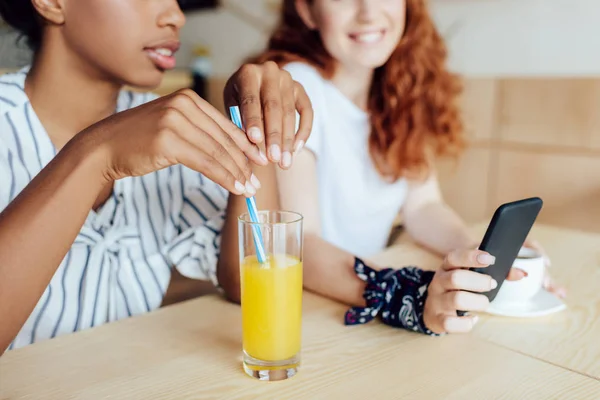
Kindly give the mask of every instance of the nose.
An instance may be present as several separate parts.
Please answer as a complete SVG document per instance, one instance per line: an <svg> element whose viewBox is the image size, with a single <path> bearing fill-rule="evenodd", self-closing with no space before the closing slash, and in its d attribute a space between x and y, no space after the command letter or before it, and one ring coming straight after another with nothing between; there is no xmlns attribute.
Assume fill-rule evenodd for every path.
<svg viewBox="0 0 600 400"><path fill-rule="evenodd" d="M358 0L358 8L357 19L361 22L370 22L374 20L376 14L379 7L379 0Z"/></svg>
<svg viewBox="0 0 600 400"><path fill-rule="evenodd" d="M185 24L186 19L184 14L179 6L177 0L165 0L165 6L158 18L158 25L161 27L166 27L170 26L176 29L182 28Z"/></svg>

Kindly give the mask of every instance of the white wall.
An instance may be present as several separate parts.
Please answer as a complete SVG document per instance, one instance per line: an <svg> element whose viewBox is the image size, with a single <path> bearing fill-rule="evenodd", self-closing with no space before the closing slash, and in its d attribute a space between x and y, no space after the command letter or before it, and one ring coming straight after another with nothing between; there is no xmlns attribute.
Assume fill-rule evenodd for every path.
<svg viewBox="0 0 600 400"><path fill-rule="evenodd" d="M450 68L469 76L600 76L600 0L430 0L432 12L441 32L446 36L451 55ZM212 49L215 75L226 76L235 70L243 58L261 49L275 20L276 16L266 4L268 0L223 0L224 8L217 11L196 13L188 15L188 23L182 33L183 47L178 56L179 66L188 65L194 43L204 43Z"/></svg>
<svg viewBox="0 0 600 400"><path fill-rule="evenodd" d="M600 0L434 0L432 10L439 29L446 34L451 57L450 65L455 70L470 76L600 76Z"/></svg>

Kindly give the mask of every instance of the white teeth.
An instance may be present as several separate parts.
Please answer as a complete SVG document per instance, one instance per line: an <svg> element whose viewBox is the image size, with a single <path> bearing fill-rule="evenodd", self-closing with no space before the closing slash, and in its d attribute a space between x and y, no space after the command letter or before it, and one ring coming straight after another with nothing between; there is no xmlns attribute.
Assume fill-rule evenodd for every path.
<svg viewBox="0 0 600 400"><path fill-rule="evenodd" d="M367 33L359 34L355 35L355 40L364 43L373 43L378 41L382 38L383 34L382 32L373 32L371 33Z"/></svg>
<svg viewBox="0 0 600 400"><path fill-rule="evenodd" d="M169 57L173 55L173 51L169 49L163 48L158 48L153 50L160 55Z"/></svg>

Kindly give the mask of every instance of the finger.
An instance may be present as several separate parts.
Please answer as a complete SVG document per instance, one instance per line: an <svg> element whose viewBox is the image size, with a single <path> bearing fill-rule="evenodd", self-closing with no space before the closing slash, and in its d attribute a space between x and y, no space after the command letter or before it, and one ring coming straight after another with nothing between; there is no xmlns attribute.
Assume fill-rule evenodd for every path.
<svg viewBox="0 0 600 400"><path fill-rule="evenodd" d="M299 127L295 137L294 150L294 154L300 151L309 137L313 127L314 113L310 99L302 85L295 81L294 86L296 104L296 108L300 116Z"/></svg>
<svg viewBox="0 0 600 400"><path fill-rule="evenodd" d="M253 175L245 157L237 148L226 148L213 138L214 134L212 135L199 130L200 135L196 135L193 145L201 149L213 159L219 163L233 175L236 179L245 185L245 190L244 194L248 196L254 196L260 187L260 183L257 178ZM240 162L245 164L240 168Z"/></svg>
<svg viewBox="0 0 600 400"><path fill-rule="evenodd" d="M527 238L529 239L526 239L523 245L526 247L536 250L540 252L544 252L543 251L541 244L536 240L532 239Z"/></svg>
<svg viewBox="0 0 600 400"><path fill-rule="evenodd" d="M280 166L285 169L288 169L292 163L292 155L296 130L296 113L294 89L294 82L290 74L286 71L282 71L280 80L281 80L282 103L283 111L283 131L282 154Z"/></svg>
<svg viewBox="0 0 600 400"><path fill-rule="evenodd" d="M517 281L522 279L528 276L527 272L521 269L515 268L511 268L508 275L506 279L510 281Z"/></svg>
<svg viewBox="0 0 600 400"><path fill-rule="evenodd" d="M540 242L534 239L527 238L524 243L523 246L530 249L534 250L542 256L545 266L547 267L551 266L551 261L547 253L543 247Z"/></svg>
<svg viewBox="0 0 600 400"><path fill-rule="evenodd" d="M536 240L527 238L529 239L526 239L523 246L534 250L541 254L544 260L544 263L546 267L552 266L551 265L551 261L542 245Z"/></svg>
<svg viewBox="0 0 600 400"><path fill-rule="evenodd" d="M455 314L456 310L469 311L485 311L489 305L489 300L485 295L462 291L452 291L444 294L442 298L442 306L445 311Z"/></svg>
<svg viewBox="0 0 600 400"><path fill-rule="evenodd" d="M233 175L235 179L245 185L245 193L251 196L255 194L257 189L253 184L252 172L247 159L233 141L212 119L195 107L192 101L180 99L177 103L177 108L169 108L170 115L168 123L173 131L183 139L210 156L219 163Z"/></svg>
<svg viewBox="0 0 600 400"><path fill-rule="evenodd" d="M446 291L455 290L463 290L475 292L487 292L496 288L498 284L494 279L487 275L464 269L458 269L450 271L442 271L441 280L442 285Z"/></svg>
<svg viewBox="0 0 600 400"><path fill-rule="evenodd" d="M187 96L182 96L171 104L175 107L173 111L181 113L181 121L177 120L173 121L172 125L173 130L181 135L188 141L204 151L220 162L243 183L250 179L252 172L247 159L242 151L235 143L231 137L208 115L201 109L197 107L195 102Z"/></svg>
<svg viewBox="0 0 600 400"><path fill-rule="evenodd" d="M268 165L268 160L260 151L257 146L250 142L245 132L241 130L215 108L203 99L198 96L195 92L187 90L183 90L178 92L181 96L185 96L191 100L195 105L197 109L191 109L188 104L183 110L185 114L190 116L190 120L198 114L208 116L210 120L210 124L217 124L220 129L225 135L220 142L222 144L227 143L231 144L227 138L231 139L237 148L241 150L247 158L259 165ZM180 104L176 100L176 106Z"/></svg>
<svg viewBox="0 0 600 400"><path fill-rule="evenodd" d="M453 316L441 316L442 321L441 322L444 331L448 333L465 333L470 332L478 321L480 317L468 315L470 316L457 317Z"/></svg>
<svg viewBox="0 0 600 400"><path fill-rule="evenodd" d="M460 250L455 250L447 255L441 267L446 270L450 270L460 268L479 268L486 267L495 263L495 257L486 252L479 250L462 249Z"/></svg>
<svg viewBox="0 0 600 400"><path fill-rule="evenodd" d="M563 299L566 298L567 294L566 288L560 286L556 284L555 284L550 276L546 275L544 278L543 287L548 291Z"/></svg>
<svg viewBox="0 0 600 400"><path fill-rule="evenodd" d="M240 195L245 193L245 186L240 182L223 166L219 162L191 143L179 138L179 140L175 140L172 146L177 161L183 165L202 174L212 181L220 185L225 189L234 194Z"/></svg>
<svg viewBox="0 0 600 400"><path fill-rule="evenodd" d="M261 71L259 66L251 64L246 64L240 68L236 74L237 82L233 85L237 90L238 104L234 105L239 105L243 123L249 138L253 143L260 143L264 141L263 122L263 116L260 99L261 75Z"/></svg>
<svg viewBox="0 0 600 400"><path fill-rule="evenodd" d="M261 91L261 104L263 112L266 142L267 155L270 161L274 163L280 163L282 155L283 110L282 103L282 97L279 78L279 67L273 63L265 63L265 72L263 76Z"/></svg>

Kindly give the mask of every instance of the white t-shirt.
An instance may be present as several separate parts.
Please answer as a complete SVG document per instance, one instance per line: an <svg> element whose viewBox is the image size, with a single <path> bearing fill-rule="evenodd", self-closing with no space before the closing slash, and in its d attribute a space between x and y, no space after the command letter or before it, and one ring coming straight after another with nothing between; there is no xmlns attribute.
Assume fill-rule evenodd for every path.
<svg viewBox="0 0 600 400"><path fill-rule="evenodd" d="M335 245L360 257L367 257L382 250L386 245L394 220L405 200L408 188L406 180L402 179L392 183L386 182L378 172L369 154L368 141L371 129L368 114L353 103L330 82L322 77L314 67L296 61L285 66L295 80L303 85L313 105L315 118L311 136L305 146L315 154L317 162L319 201L322 237Z"/></svg>
<svg viewBox="0 0 600 400"><path fill-rule="evenodd" d="M159 307L170 281L173 264L184 275L193 278L210 280L217 284L216 269L222 227L229 193L200 174L180 165L177 165L139 177L130 177L116 181L112 195L99 210L90 212L78 235L28 319L8 349L17 348L42 340L147 312ZM56 150L32 107L24 90L27 68L17 73L0 76L0 211L4 209L56 154ZM154 95L122 91L118 97L117 112L135 107L154 99Z"/></svg>

